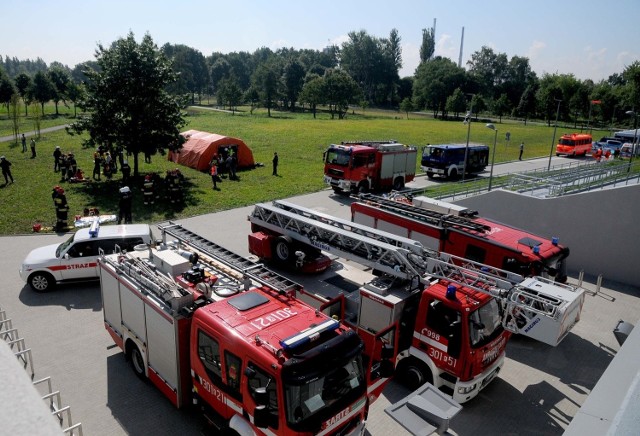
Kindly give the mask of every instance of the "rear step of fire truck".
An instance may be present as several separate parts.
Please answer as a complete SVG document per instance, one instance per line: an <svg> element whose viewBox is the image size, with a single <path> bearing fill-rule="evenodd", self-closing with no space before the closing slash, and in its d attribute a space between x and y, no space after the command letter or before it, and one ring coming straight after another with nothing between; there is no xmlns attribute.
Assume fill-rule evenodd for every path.
<svg viewBox="0 0 640 436"><path fill-rule="evenodd" d="M491 230L489 226L478 223L469 218L461 216L448 214L432 210L421 208L408 204L367 193L368 194L360 194L357 198L363 203L372 205L384 210L418 221L440 227L455 226L469 230L478 232L483 234Z"/></svg>
<svg viewBox="0 0 640 436"><path fill-rule="evenodd" d="M324 214L283 201L275 201L271 204L257 204L249 218L253 224L346 259L352 260L391 276L405 280L417 280L425 286L441 279L485 293L497 298L504 309L503 324L508 330L525 335L554 346L560 342L578 320L584 301L584 290L578 287L555 283L542 277L524 278L520 275L429 249L416 241Z"/></svg>
<svg viewBox="0 0 640 436"><path fill-rule="evenodd" d="M180 225L172 222L157 224L163 236L163 242L166 243L166 236L168 235L183 243L187 243L204 254L233 269L241 271L252 279L264 286L268 286L275 290L281 294L288 294L297 292L303 289L301 285L280 275L258 263L254 262L228 250L186 229Z"/></svg>

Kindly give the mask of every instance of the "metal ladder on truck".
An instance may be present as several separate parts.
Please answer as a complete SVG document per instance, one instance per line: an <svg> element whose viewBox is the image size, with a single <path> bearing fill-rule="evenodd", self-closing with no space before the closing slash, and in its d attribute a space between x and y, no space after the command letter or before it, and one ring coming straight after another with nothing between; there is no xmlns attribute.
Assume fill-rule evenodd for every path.
<svg viewBox="0 0 640 436"><path fill-rule="evenodd" d="M302 285L280 275L261 264L252 261L192 232L178 224L171 222L158 224L158 226L163 236L163 242L166 243L166 235L170 236L183 243L199 251L209 257L224 265L249 277L264 286L267 286L283 295L297 292L302 289Z"/></svg>
<svg viewBox="0 0 640 436"><path fill-rule="evenodd" d="M558 284L542 277L525 278L517 274L430 249L416 241L331 216L284 201L275 201L271 204L257 204L249 218L252 223L300 242L372 268L393 277L406 280L415 280L428 287L434 280L443 279L495 297L505 309L504 322L506 328L516 333L525 334L547 343L557 344L568 332L575 322L570 321L579 316L584 300L584 290L570 285ZM526 330L506 321L509 314L513 318L516 312L528 320L527 326L534 322L539 328ZM534 337L542 330L542 337Z"/></svg>
<svg viewBox="0 0 640 436"><path fill-rule="evenodd" d="M455 226L483 234L492 229L489 226L478 223L471 219L466 217L448 214L432 210L422 208L409 204L393 200L387 199L383 197L371 194L361 194L357 197L361 203L375 206L383 210L394 213L413 220L440 227Z"/></svg>

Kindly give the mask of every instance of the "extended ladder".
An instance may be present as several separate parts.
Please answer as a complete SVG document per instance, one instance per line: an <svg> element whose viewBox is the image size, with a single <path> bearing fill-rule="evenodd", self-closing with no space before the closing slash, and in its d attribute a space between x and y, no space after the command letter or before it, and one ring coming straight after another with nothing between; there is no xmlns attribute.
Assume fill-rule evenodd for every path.
<svg viewBox="0 0 640 436"><path fill-rule="evenodd" d="M257 204L249 217L251 222L265 229L346 259L352 260L394 277L409 280L416 279L425 286L437 279L443 279L497 298L502 306L512 314L517 311L527 315L527 326L533 324L552 324L548 329L538 328L536 332L544 329L544 335L535 338L555 346L573 324L572 319L578 319L584 300L584 292L581 288L555 283L541 277L525 278L517 274L426 248L416 241L331 216L284 201L275 201L271 204ZM507 323L505 313L505 327L515 332L521 333L527 328ZM541 322L540 317L544 318L547 322Z"/></svg>
<svg viewBox="0 0 640 436"><path fill-rule="evenodd" d="M489 226L478 223L471 219L465 217L447 214L436 211L425 209L408 204L378 196L371 194L360 194L358 198L362 203L373 205L383 210L393 213L421 222L440 227L455 226L464 229L478 232L483 234L491 230Z"/></svg>
<svg viewBox="0 0 640 436"><path fill-rule="evenodd" d="M254 262L228 250L213 242L172 222L159 224L158 227L163 235L163 241L166 242L166 236L168 235L187 245L192 247L215 260L249 277L262 285L267 286L275 290L281 294L287 294L299 291L303 288L301 285L280 275L258 263Z"/></svg>

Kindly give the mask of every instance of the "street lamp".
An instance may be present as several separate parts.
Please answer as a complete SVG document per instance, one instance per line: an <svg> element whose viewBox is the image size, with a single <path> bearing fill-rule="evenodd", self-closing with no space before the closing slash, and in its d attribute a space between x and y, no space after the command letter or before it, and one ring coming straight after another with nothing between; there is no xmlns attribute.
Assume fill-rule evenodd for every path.
<svg viewBox="0 0 640 436"><path fill-rule="evenodd" d="M488 128L495 131L494 142L492 153L491 167L490 172L490 177L489 182L488 191L491 191L492 187L492 181L494 165L497 140L498 129L496 128L494 124L490 123L489 123L485 125Z"/></svg>
<svg viewBox="0 0 640 436"><path fill-rule="evenodd" d="M553 136L551 144L551 146L547 171L551 171L550 170L551 161L555 144L555 140L559 115L560 104L563 100L556 99L554 100L558 102L557 110L556 119Z"/></svg>
<svg viewBox="0 0 640 436"><path fill-rule="evenodd" d="M638 115L636 111L634 110L630 110L632 111L626 111L627 116L628 115L633 115L634 117L634 138L633 140L631 153L629 163L629 172L631 168L631 163L634 155L636 151L637 142L638 130L637 124L638 120Z"/></svg>

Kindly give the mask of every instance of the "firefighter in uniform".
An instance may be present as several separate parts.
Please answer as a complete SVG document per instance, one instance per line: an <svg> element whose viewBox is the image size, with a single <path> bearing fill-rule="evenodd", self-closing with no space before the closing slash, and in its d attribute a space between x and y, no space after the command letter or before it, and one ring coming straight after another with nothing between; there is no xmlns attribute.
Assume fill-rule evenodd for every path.
<svg viewBox="0 0 640 436"><path fill-rule="evenodd" d="M59 181L63 182L67 180L67 175L68 163L67 156L63 154L60 156L59 163L59 167L61 175L61 180Z"/></svg>
<svg viewBox="0 0 640 436"><path fill-rule="evenodd" d="M178 169L171 171L167 171L165 182L167 189L167 194L170 202L173 204L180 202L182 199L182 191L181 185L184 178Z"/></svg>
<svg viewBox="0 0 640 436"><path fill-rule="evenodd" d="M118 220L117 222L119 225L123 219L125 224L129 224L132 223L132 214L131 214L133 194L128 186L125 186L119 190L120 195Z"/></svg>
<svg viewBox="0 0 640 436"><path fill-rule="evenodd" d="M127 160L123 160L122 164L121 165L122 179L122 183L124 184L128 184L131 173L131 168L129 165Z"/></svg>
<svg viewBox="0 0 640 436"><path fill-rule="evenodd" d="M64 189L59 186L55 186L52 193L52 197L56 211L56 227L55 227L57 231L62 231L68 229L68 213L69 209Z"/></svg>
<svg viewBox="0 0 640 436"><path fill-rule="evenodd" d="M154 204L155 197L154 196L154 182L151 175L146 175L143 184L142 188L143 196L143 204L145 205Z"/></svg>

